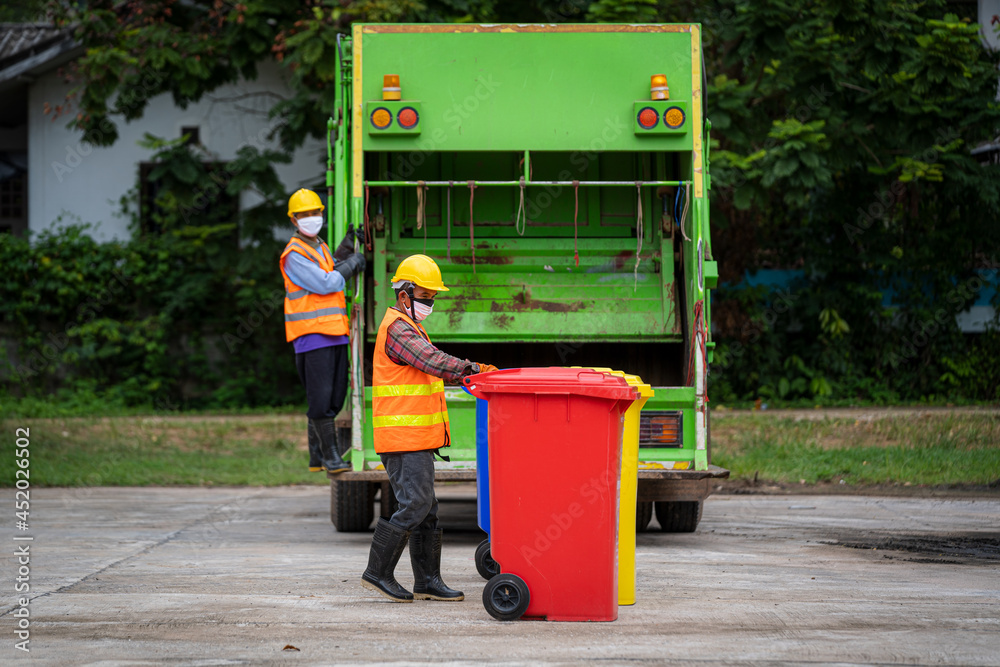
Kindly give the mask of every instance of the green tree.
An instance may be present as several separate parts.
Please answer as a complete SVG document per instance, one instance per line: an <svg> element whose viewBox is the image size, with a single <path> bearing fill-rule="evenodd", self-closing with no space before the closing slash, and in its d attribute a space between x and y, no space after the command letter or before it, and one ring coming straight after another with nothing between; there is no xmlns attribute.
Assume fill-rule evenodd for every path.
<svg viewBox="0 0 1000 667"><path fill-rule="evenodd" d="M703 25L707 110L713 125L712 175L713 247L725 283L738 283L746 271L762 267L803 268L807 274L781 319L793 328L773 326L774 294L721 289L713 309L721 359L713 380L727 397L754 397L762 391L805 387L842 397L917 396L953 391L960 369L975 368L953 318L981 292L959 289L986 277L1000 245L1000 182L996 167L977 164L969 149L1000 133L1000 109L996 101L998 54L983 47L977 26L944 0L715 0L503 2L389 0L227 1L104 0L85 4L52 4L58 22L73 29L87 52L70 69L77 82L68 121L90 141L106 145L116 141L115 121L140 118L153 95L168 92L181 107L240 77L253 78L261 61L274 58L291 74L292 95L271 108L284 156L310 136L322 137L334 94L332 62L338 36L355 21L697 21ZM232 189L252 183L279 199L270 162L281 157L250 148L240 158L247 167L225 187ZM192 172L183 163L192 146L164 146L164 173L175 177L180 200L162 203L163 210L183 211ZM936 321L933 336L922 333Z"/></svg>

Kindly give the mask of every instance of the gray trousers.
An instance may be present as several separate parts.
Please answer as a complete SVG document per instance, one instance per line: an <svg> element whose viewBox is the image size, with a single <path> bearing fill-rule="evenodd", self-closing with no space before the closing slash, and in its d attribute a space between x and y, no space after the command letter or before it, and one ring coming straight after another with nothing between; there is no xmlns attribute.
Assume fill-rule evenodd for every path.
<svg viewBox="0 0 1000 667"><path fill-rule="evenodd" d="M438 528L438 504L434 489L434 450L390 453L379 455L388 475L390 483L399 505L397 510L388 521L405 530L432 530Z"/></svg>

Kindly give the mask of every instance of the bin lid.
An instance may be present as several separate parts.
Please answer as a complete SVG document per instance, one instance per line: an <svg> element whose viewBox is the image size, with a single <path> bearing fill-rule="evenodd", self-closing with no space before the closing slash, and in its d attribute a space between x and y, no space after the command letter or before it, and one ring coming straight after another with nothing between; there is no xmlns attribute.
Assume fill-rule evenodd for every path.
<svg viewBox="0 0 1000 667"><path fill-rule="evenodd" d="M468 376L462 380L464 384L475 397L488 399L490 394L507 393L557 394L583 395L618 400L634 400L638 398L636 389L628 385L624 378L606 374L589 369L577 369L561 367L540 367L506 369Z"/></svg>
<svg viewBox="0 0 1000 667"><path fill-rule="evenodd" d="M604 367L590 367L591 370L598 371L621 377L623 377L629 385L635 387L638 392L640 397L653 397L655 393L651 385L643 382L641 377ZM572 368L584 368L586 367L573 366Z"/></svg>

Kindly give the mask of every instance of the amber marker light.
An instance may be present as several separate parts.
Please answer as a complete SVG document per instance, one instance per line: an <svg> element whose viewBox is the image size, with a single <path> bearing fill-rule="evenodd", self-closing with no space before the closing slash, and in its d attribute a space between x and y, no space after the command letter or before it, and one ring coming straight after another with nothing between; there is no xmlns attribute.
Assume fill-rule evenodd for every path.
<svg viewBox="0 0 1000 667"><path fill-rule="evenodd" d="M651 76L651 100L669 100L669 89L666 76L665 74L657 74Z"/></svg>
<svg viewBox="0 0 1000 667"><path fill-rule="evenodd" d="M399 75L391 74L383 76L383 87L382 92L384 101L395 101L401 99L401 91Z"/></svg>
<svg viewBox="0 0 1000 667"><path fill-rule="evenodd" d="M380 130L388 128L392 121L392 115L390 111L382 107L379 107L374 110L371 115L371 121L373 126Z"/></svg>
<svg viewBox="0 0 1000 667"><path fill-rule="evenodd" d="M685 118L683 110L677 107L669 107L664 114L664 121L666 125L672 129L677 129L683 125Z"/></svg>

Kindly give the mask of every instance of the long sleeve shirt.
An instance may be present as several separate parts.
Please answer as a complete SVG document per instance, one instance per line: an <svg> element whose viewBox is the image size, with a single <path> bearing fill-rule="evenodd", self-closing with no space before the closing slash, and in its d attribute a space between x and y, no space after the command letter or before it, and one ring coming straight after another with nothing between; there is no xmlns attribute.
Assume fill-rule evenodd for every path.
<svg viewBox="0 0 1000 667"><path fill-rule="evenodd" d="M329 294L344 290L345 281L342 275L336 271L326 272L315 263L296 252L290 252L285 259L285 272L293 283L306 290L318 294ZM316 333L301 336L292 341L294 350L298 354L326 347L345 344L349 341L348 336L336 336ZM319 249L321 242L318 238L311 239L296 232L295 236L315 249Z"/></svg>
<svg viewBox="0 0 1000 667"><path fill-rule="evenodd" d="M343 291L345 287L345 281L342 275L336 271L326 272L315 263L296 252L288 253L285 262L285 270L290 280L300 287L316 294L328 294ZM320 243L297 234L298 238L318 250Z"/></svg>
<svg viewBox="0 0 1000 667"><path fill-rule="evenodd" d="M398 319L388 327L385 353L394 363L409 365L421 371L449 382L454 382L465 376L475 372L473 363L445 353L428 341L412 326L404 320Z"/></svg>

